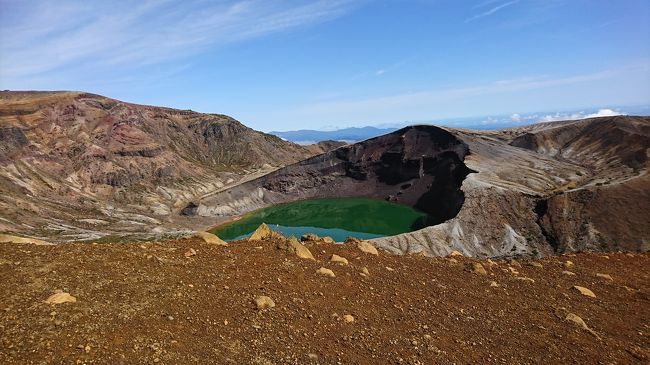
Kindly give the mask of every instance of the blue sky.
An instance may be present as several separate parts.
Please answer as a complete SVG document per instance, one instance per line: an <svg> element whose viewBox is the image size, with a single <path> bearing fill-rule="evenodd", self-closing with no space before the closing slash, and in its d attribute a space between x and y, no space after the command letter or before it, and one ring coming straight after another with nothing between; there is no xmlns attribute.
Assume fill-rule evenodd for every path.
<svg viewBox="0 0 650 365"><path fill-rule="evenodd" d="M615 106L650 105L650 0L512 0L276 1L189 1L52 1L0 0L0 89L25 90L84 90L131 102L228 114L261 131L358 126L494 115L525 115L532 112L611 108Z"/></svg>

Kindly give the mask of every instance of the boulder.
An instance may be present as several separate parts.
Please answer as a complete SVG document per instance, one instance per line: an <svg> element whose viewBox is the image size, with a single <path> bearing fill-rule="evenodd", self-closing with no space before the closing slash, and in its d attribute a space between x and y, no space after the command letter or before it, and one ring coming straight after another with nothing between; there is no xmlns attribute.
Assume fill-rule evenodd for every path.
<svg viewBox="0 0 650 365"><path fill-rule="evenodd" d="M348 260L345 258L341 256L334 254L333 254L330 259L331 262L340 263L338 264L344 265L348 265Z"/></svg>
<svg viewBox="0 0 650 365"><path fill-rule="evenodd" d="M227 246L227 243L214 234L207 232L196 232L194 236L200 238L205 242L209 244L224 246Z"/></svg>
<svg viewBox="0 0 650 365"><path fill-rule="evenodd" d="M332 270L322 267L315 272L318 274L325 276L334 278L335 276L334 272Z"/></svg>
<svg viewBox="0 0 650 365"><path fill-rule="evenodd" d="M368 254L377 255L378 255L378 251L377 251L376 247L369 243L364 241L362 241L357 243L357 247L363 252Z"/></svg>
<svg viewBox="0 0 650 365"><path fill-rule="evenodd" d="M322 238L322 240L324 243L331 244L335 243L334 239L328 236L326 236Z"/></svg>
<svg viewBox="0 0 650 365"><path fill-rule="evenodd" d="M355 317L349 314L344 314L342 318L347 323L351 323L355 321Z"/></svg>
<svg viewBox="0 0 650 365"><path fill-rule="evenodd" d="M273 231L269 228L267 224L262 223L253 233L248 240L251 241L259 241L271 239L286 239L280 233Z"/></svg>
<svg viewBox="0 0 650 365"><path fill-rule="evenodd" d="M259 310L263 310L275 307L275 303L274 302L270 297L266 296L257 296L255 299L255 303L258 309Z"/></svg>
<svg viewBox="0 0 650 365"><path fill-rule="evenodd" d="M464 256L460 251L456 250L452 250L447 256L449 257L460 256Z"/></svg>

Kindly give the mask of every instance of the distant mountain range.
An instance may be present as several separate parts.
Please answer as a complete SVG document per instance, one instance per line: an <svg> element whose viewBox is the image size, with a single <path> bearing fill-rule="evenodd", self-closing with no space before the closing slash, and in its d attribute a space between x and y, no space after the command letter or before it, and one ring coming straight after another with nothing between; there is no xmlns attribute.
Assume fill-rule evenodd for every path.
<svg viewBox="0 0 650 365"><path fill-rule="evenodd" d="M274 131L269 133L277 136L281 138L298 144L307 145L327 140L353 142L364 140L392 132L398 129L396 128L380 128L368 126L359 128L355 127L342 129L331 131L305 130L288 131L282 132Z"/></svg>
<svg viewBox="0 0 650 365"><path fill-rule="evenodd" d="M357 142L392 132L409 125L425 124L455 128L482 130L492 130L525 126L542 122L547 122L567 120L577 120L598 117L603 117L619 115L634 115L645 116L650 115L650 106L646 105L638 106L614 106L610 108L593 108L555 112L546 111L542 112L503 115L451 118L441 120L415 121L394 123L380 127L367 126L346 128L326 131L318 130L273 131L269 133L289 141L303 145L315 144L321 141L344 141L348 143Z"/></svg>

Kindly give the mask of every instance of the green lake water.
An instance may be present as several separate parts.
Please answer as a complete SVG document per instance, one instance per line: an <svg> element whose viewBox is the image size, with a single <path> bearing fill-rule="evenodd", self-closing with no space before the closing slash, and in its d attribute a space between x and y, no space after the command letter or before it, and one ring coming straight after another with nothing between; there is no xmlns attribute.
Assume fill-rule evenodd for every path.
<svg viewBox="0 0 650 365"><path fill-rule="evenodd" d="M410 207L380 200L361 198L336 198L332 199L312 199L277 205L251 212L240 219L220 226L211 231L226 241L231 241L246 238L262 223L268 224L271 229L280 232L286 237L293 236L299 237L306 233L313 233L322 236L329 236L338 242L343 241L349 236L365 239L394 235L419 229L425 227L427 215Z"/></svg>

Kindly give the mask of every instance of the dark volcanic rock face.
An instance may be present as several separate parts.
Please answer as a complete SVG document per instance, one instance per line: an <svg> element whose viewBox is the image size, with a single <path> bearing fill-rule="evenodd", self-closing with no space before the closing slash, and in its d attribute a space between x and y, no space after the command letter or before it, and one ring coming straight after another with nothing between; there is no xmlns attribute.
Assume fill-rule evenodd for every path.
<svg viewBox="0 0 650 365"><path fill-rule="evenodd" d="M202 201L197 213L204 215L238 214L271 204L315 197L364 197L384 199L412 206L430 215L429 225L440 223L455 216L463 205L464 195L460 188L464 178L472 171L462 162L468 152L468 146L445 130L432 126L413 126L382 136L334 150L279 170ZM223 210L222 203L229 204L232 209Z"/></svg>

